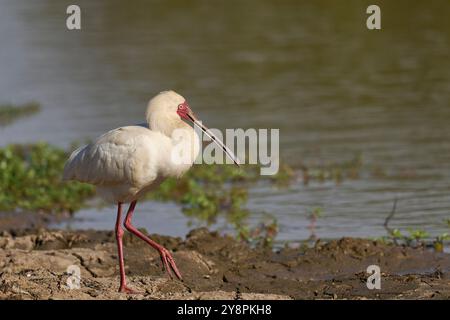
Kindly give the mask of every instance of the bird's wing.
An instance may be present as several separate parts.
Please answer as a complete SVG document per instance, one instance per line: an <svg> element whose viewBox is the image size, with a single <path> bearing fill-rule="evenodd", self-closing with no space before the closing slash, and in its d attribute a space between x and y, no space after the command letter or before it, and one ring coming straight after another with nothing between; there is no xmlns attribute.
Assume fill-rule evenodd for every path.
<svg viewBox="0 0 450 320"><path fill-rule="evenodd" d="M154 142L153 132L143 127L137 126L130 126L115 129L106 133L100 137L94 142L78 149L73 152L65 165L63 177L64 180L76 180L97 185L103 185L121 183L128 183L132 185L144 184L157 177L157 162L152 153L151 143Z"/></svg>

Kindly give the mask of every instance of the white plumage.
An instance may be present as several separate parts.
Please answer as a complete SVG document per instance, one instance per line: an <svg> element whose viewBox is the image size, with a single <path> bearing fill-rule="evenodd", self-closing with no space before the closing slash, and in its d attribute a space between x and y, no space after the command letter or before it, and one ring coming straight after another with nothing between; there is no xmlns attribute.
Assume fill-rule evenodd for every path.
<svg viewBox="0 0 450 320"><path fill-rule="evenodd" d="M185 101L183 97L172 91L162 93L150 101L148 106L147 117L150 124L150 128L142 126L129 126L117 128L104 134L91 143L74 151L65 165L63 176L63 180L76 180L96 185L98 193L107 200L113 202L132 202L161 183L168 176L180 176L189 169L198 153L199 149L199 138L192 128L182 120L176 112L177 106ZM180 144L192 154L190 161L182 165L172 162L173 147ZM176 140L171 135L176 128L182 133L182 141Z"/></svg>
<svg viewBox="0 0 450 320"><path fill-rule="evenodd" d="M237 160L230 150L196 119L185 99L180 95L172 91L165 91L152 98L148 105L146 115L148 126L129 126L117 128L102 135L93 142L74 151L66 163L63 174L63 180L77 180L95 185L99 194L108 200L116 202L118 209L115 229L118 249L120 272L120 292L130 293L135 292L126 285L122 238L123 234L122 221L122 203L131 202L124 223L125 228L154 248L159 252L164 267L171 277L171 269L181 280L181 275L169 251L148 237L133 226L131 220L137 201L142 195L156 187L167 177L179 177L191 167L200 149L199 138L192 127L182 120L191 121L215 142L221 146L224 152L238 164Z"/></svg>

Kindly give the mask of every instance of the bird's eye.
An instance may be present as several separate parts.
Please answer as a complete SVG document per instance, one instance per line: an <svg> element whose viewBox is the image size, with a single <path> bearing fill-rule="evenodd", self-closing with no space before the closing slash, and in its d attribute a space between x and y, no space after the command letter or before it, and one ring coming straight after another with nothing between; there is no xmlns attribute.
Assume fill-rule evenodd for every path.
<svg viewBox="0 0 450 320"><path fill-rule="evenodd" d="M180 111L183 107L184 106L180 104L178 107L178 108Z"/></svg>

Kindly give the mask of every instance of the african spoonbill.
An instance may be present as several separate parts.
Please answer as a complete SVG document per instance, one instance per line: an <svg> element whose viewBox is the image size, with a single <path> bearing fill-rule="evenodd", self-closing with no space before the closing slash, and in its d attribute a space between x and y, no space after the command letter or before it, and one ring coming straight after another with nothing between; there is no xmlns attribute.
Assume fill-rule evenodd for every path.
<svg viewBox="0 0 450 320"><path fill-rule="evenodd" d="M194 129L184 121L190 121L222 148L225 153L238 165L238 161L234 154L201 123L195 116L184 98L173 91L164 91L152 98L147 106L146 119L149 126L130 126L120 127L103 134L93 142L74 151L64 166L63 180L75 180L95 185L99 194L107 200L117 204L117 217L115 229L119 260L120 274L120 283L119 292L133 293L134 291L127 286L124 268L123 250L122 239L124 231L121 225L122 217L122 203L130 203L124 222L125 229L137 236L159 252L162 261L163 267L172 279L172 270L180 280L181 275L170 252L134 227L132 223L132 217L137 201L146 193L157 187L166 177L179 177L191 167L199 152L199 145L200 139ZM188 156L186 161L173 161L173 149L181 143Z"/></svg>

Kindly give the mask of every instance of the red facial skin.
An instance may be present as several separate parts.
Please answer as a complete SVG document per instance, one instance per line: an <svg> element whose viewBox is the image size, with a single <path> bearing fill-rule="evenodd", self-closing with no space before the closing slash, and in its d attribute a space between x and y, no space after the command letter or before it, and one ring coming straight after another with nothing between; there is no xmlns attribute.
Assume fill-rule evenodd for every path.
<svg viewBox="0 0 450 320"><path fill-rule="evenodd" d="M223 142L216 138L212 132L198 120L190 108L187 102L185 100L184 102L178 105L177 112L181 119L190 121L191 122L201 128L201 129L204 133L218 144L223 150L233 161L238 167L240 165L239 164L235 157L226 147L223 143Z"/></svg>
<svg viewBox="0 0 450 320"><path fill-rule="evenodd" d="M188 116L193 114L187 102L185 101L179 105L178 106L177 113L182 119L192 121L192 119Z"/></svg>

